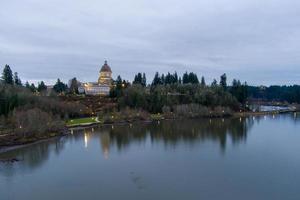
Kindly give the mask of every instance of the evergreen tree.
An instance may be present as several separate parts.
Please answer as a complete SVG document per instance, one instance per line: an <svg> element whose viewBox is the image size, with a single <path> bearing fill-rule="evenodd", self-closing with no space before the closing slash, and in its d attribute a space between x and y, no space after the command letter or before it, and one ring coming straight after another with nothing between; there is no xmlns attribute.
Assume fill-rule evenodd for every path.
<svg viewBox="0 0 300 200"><path fill-rule="evenodd" d="M119 74L116 81L116 87L120 89L122 88L122 86L123 82L121 77Z"/></svg>
<svg viewBox="0 0 300 200"><path fill-rule="evenodd" d="M242 85L240 81L235 79L234 79L232 83L232 87L230 88L230 92L241 104L245 104L246 100L248 96L247 88L247 84L246 82Z"/></svg>
<svg viewBox="0 0 300 200"><path fill-rule="evenodd" d="M160 77L158 72L156 72L154 78L152 82L152 86L156 86L157 85L162 84L162 80L161 77Z"/></svg>
<svg viewBox="0 0 300 200"><path fill-rule="evenodd" d="M18 76L18 74L16 71L14 74L14 84L17 85L21 86L22 85L21 80Z"/></svg>
<svg viewBox="0 0 300 200"><path fill-rule="evenodd" d="M67 87L68 86L59 80L61 79L58 79L56 83L53 87L54 91L58 93L61 93L66 91Z"/></svg>
<svg viewBox="0 0 300 200"><path fill-rule="evenodd" d="M218 80L214 79L211 85L213 87L214 87L218 86L217 81Z"/></svg>
<svg viewBox="0 0 300 200"><path fill-rule="evenodd" d="M171 84L172 82L172 78L170 73L168 72L166 76L165 77L165 84Z"/></svg>
<svg viewBox="0 0 300 200"><path fill-rule="evenodd" d="M146 79L146 75L147 74L143 73L141 85L145 87L146 85L147 80Z"/></svg>
<svg viewBox="0 0 300 200"><path fill-rule="evenodd" d="M178 83L178 76L176 71L175 70L174 77L174 83Z"/></svg>
<svg viewBox="0 0 300 200"><path fill-rule="evenodd" d="M186 71L183 75L182 79L182 83L185 84L189 83L190 81L189 80L189 76L187 72Z"/></svg>
<svg viewBox="0 0 300 200"><path fill-rule="evenodd" d="M220 77L220 85L225 91L227 87L227 77L225 73Z"/></svg>
<svg viewBox="0 0 300 200"><path fill-rule="evenodd" d="M78 90L78 82L75 76L72 80L71 78L70 84L70 88L69 89L70 93L74 94L78 94L79 93Z"/></svg>
<svg viewBox="0 0 300 200"><path fill-rule="evenodd" d="M142 86L142 78L143 80L142 75L141 73L137 73L139 74L135 75L134 79L133 84L141 84Z"/></svg>
<svg viewBox="0 0 300 200"><path fill-rule="evenodd" d="M2 79L4 83L8 84L13 85L14 81L13 83L13 74L11 69L9 65L5 65L2 75Z"/></svg>
<svg viewBox="0 0 300 200"><path fill-rule="evenodd" d="M199 82L197 75L195 73L191 72L190 74L189 72L188 78L188 82L192 84L198 84Z"/></svg>
<svg viewBox="0 0 300 200"><path fill-rule="evenodd" d="M124 79L123 81L120 75L118 75L116 81L115 80L116 85L115 86L110 92L110 96L113 97L117 97L117 98L122 96L123 94L123 89L127 87L127 84Z"/></svg>
<svg viewBox="0 0 300 200"><path fill-rule="evenodd" d="M158 84L166 84L165 76L166 75L162 74L160 79L160 83Z"/></svg>
<svg viewBox="0 0 300 200"><path fill-rule="evenodd" d="M37 90L34 84L32 83L30 86L30 91L34 93L34 92L38 91Z"/></svg>
<svg viewBox="0 0 300 200"><path fill-rule="evenodd" d="M43 81L40 81L42 82L38 83L37 91L39 92L43 92L43 91L47 90L47 87Z"/></svg>
<svg viewBox="0 0 300 200"><path fill-rule="evenodd" d="M205 79L203 75L201 78L201 86L204 87L206 86Z"/></svg>
<svg viewBox="0 0 300 200"><path fill-rule="evenodd" d="M25 86L27 89L30 89L30 85L28 81L26 81Z"/></svg>

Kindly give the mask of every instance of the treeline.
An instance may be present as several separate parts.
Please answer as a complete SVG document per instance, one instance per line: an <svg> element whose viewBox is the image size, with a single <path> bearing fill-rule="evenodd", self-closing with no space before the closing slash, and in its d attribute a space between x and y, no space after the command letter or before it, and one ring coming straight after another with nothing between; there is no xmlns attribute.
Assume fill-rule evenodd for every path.
<svg viewBox="0 0 300 200"><path fill-rule="evenodd" d="M152 81L147 87L146 84L146 78L145 73L138 73L135 77L132 85L125 81L119 76L118 77L115 83L115 87L110 92L111 97L117 98L119 107L121 109L125 107L138 108L144 109L151 113L170 112L178 111L184 108L190 112L197 105L203 106L203 109L197 109L210 113L216 110L223 112L226 110L235 110L244 109L243 105L245 104L247 97L247 90L246 83L242 84L239 80L234 80L232 86L227 86L227 78L225 73L220 78L219 84L215 79L210 85L206 85L205 78L201 77L200 83L196 74L192 72L185 72L181 78L176 72L174 73L160 74L157 72ZM191 105L187 106L182 107L182 105Z"/></svg>
<svg viewBox="0 0 300 200"><path fill-rule="evenodd" d="M20 86L24 86L25 88L34 93L38 93L42 94L46 92L47 91L47 87L44 81L42 81L38 82L37 86L33 83L30 84L28 81L23 85L21 80L19 77L17 72L13 72L10 67L9 65L5 65L4 69L3 70L1 80L0 78L0 83L10 85ZM49 91L52 91L58 93L58 94L63 93L78 93L78 83L76 79L77 78L74 78L70 80L71 84L70 83L70 88L68 88L67 84L63 83L60 79L57 79L57 81Z"/></svg>
<svg viewBox="0 0 300 200"><path fill-rule="evenodd" d="M253 86L249 86L247 87L248 93L248 97L251 98L267 101L275 101L293 103L300 103L300 86L298 85L294 85L292 86L271 86L267 87L261 86L257 87Z"/></svg>
<svg viewBox="0 0 300 200"><path fill-rule="evenodd" d="M6 65L3 70L3 71L0 83L0 132L9 130L15 133L23 135L25 137L45 136L46 134L59 133L64 129L64 119L69 118L77 117L86 112L86 107L79 104L64 102L60 101L56 96L47 97L42 95L38 95L35 90L31 90L31 85L28 84L22 85L21 80L15 72L13 77L12 75L12 71L8 65ZM45 83L41 82L37 90L41 91L46 90Z"/></svg>

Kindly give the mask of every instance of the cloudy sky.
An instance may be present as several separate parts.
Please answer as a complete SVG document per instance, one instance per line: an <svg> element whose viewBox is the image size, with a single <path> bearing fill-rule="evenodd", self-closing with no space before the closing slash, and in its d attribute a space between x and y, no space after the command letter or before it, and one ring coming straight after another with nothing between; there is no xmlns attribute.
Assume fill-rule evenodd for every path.
<svg viewBox="0 0 300 200"><path fill-rule="evenodd" d="M106 58L109 62L115 78L118 74L131 81L136 71L146 72L150 80L156 71L163 73L176 71L180 74L186 71L194 71L200 76L204 75L208 82L226 72L229 78L238 78L251 84L259 85L282 84L300 84L300 0L294 0L150 0L20 0L0 0L0 65L10 64L14 72L18 71L23 81L29 80L34 81L44 80L49 84L59 77L65 81L73 77L83 81L97 81L98 71Z"/></svg>

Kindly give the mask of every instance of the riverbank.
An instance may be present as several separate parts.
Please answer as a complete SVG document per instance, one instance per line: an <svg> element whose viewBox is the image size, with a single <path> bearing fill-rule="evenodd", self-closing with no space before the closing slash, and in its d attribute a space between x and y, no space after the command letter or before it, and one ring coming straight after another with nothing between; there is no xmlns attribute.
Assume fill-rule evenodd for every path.
<svg viewBox="0 0 300 200"><path fill-rule="evenodd" d="M155 121L168 120L184 119L184 117L176 117L173 115L155 114L151 114L146 119L144 115L142 118L139 114L139 117L133 116L130 118L124 119L112 114L111 113L109 118L105 117L98 119L97 117L93 117L73 119L66 121L66 126L68 129L75 128L83 128L97 126L101 125L122 124L127 124L136 122L147 123ZM0 153L20 148L40 142L42 142L50 139L54 139L58 137L62 137L68 135L68 131L67 130L63 133L58 134L56 133L49 134L49 136L41 137L35 137L27 138L19 137L16 135L4 135L0 136ZM213 118L248 117L255 116L270 115L287 113L296 112L291 110L285 110L283 111L275 111L253 112L237 112L230 115L227 114L222 116L200 117L189 117L190 119Z"/></svg>

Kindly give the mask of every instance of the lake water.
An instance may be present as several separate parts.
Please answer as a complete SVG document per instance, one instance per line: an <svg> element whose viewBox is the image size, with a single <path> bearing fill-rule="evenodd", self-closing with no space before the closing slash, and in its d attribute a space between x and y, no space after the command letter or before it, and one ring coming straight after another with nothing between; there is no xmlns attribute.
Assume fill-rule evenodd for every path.
<svg viewBox="0 0 300 200"><path fill-rule="evenodd" d="M130 125L118 125L72 131L72 135L33 145L6 153L0 154L0 157L16 157L23 160L14 164L0 163L0 200L16 199L29 200L80 200L84 199L125 200L151 200L155 199L190 200L206 199L211 200L300 200L300 114L286 114L280 115L230 119L207 119L168 121L155 122L147 124L137 123Z"/></svg>

